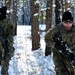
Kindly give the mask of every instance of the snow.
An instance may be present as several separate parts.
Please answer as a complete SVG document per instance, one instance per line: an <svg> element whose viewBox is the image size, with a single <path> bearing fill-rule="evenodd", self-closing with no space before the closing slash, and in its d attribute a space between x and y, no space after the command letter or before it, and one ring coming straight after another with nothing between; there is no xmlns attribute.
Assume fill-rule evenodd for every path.
<svg viewBox="0 0 75 75"><path fill-rule="evenodd" d="M41 48L40 49L33 51L30 49L32 48L31 41L32 43L31 38L31 26L26 26L18 25L17 28L17 34L18 35L14 36L14 46L15 50L14 55L11 59L9 63L9 70L8 71L9 75L55 75L54 67L53 58L52 60L52 55L47 56L46 57L44 53L45 49L44 34L46 34L42 32L41 34L40 32L41 36L41 42L40 40Z"/></svg>

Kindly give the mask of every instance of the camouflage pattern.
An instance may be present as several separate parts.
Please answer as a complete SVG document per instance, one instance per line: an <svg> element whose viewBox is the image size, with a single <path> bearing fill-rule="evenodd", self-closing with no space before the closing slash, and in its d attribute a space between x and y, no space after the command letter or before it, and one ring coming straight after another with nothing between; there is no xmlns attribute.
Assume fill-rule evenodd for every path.
<svg viewBox="0 0 75 75"><path fill-rule="evenodd" d="M62 62L60 62L59 58L55 49L54 44L55 44L52 40L55 36L55 34L59 34L59 31L63 41L68 43L69 47L70 45L71 51L72 49L75 55L75 25L73 25L70 31L67 31L62 24L62 23L58 25L53 27L47 31L46 35L45 36L45 41L48 46L51 47L51 51L53 51L53 58L55 66L55 70L57 75L67 75L67 74L63 65ZM62 58L63 61L64 59L64 63L65 62L67 67L71 74L72 75L74 75L74 71L69 62L63 57Z"/></svg>
<svg viewBox="0 0 75 75"><path fill-rule="evenodd" d="M15 33L15 26L11 21L11 20L7 18L5 19L1 21L0 20L0 24L5 30L5 34L4 34L7 40L7 45L9 49L9 53L8 53L10 56L11 58L14 54L14 50L13 43L13 37ZM8 71L9 61L11 60L7 59L10 57L8 56L6 56L6 59L2 60L1 63L2 69L1 70L1 74L4 75L8 75ZM1 43L0 46L1 48L2 46L2 51L0 48L0 53L1 55L0 56L2 56L3 50L4 49L2 45L1 47Z"/></svg>
<svg viewBox="0 0 75 75"><path fill-rule="evenodd" d="M1 65L2 53L4 50L2 46L2 43L0 41L0 65Z"/></svg>

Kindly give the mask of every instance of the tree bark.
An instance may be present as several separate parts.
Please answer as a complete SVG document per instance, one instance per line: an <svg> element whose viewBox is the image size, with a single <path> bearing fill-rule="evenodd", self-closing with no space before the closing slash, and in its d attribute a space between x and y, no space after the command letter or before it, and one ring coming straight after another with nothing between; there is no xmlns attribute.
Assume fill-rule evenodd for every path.
<svg viewBox="0 0 75 75"><path fill-rule="evenodd" d="M30 4L31 8L31 24L32 22L31 26L32 38L32 50L37 50L40 46L40 41L39 28L38 16L34 16L37 12L38 14L39 6L40 5L36 4L34 6L34 1L36 0L30 0L31 6Z"/></svg>

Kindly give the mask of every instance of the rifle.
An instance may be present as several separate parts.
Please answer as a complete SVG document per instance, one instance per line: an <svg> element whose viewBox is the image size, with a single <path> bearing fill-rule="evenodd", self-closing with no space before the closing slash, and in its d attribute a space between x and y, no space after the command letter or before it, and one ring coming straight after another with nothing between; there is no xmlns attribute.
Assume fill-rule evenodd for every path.
<svg viewBox="0 0 75 75"><path fill-rule="evenodd" d="M53 39L53 40L55 43L55 48L58 50L56 50L59 57L59 58L63 64L68 74L69 75L70 75L70 74L67 68L65 63L62 59L62 55L63 56L68 60L74 70L75 68L75 63L74 54L72 50L70 48L66 42L63 42L62 37L60 35L56 35Z"/></svg>
<svg viewBox="0 0 75 75"><path fill-rule="evenodd" d="M4 28L4 26L3 28L0 24L0 40L2 44L2 48L3 46L4 50L2 50L2 55L1 59L3 60L6 59L6 55L7 56L9 52L9 48L7 42L7 40L5 36L5 32L6 32Z"/></svg>

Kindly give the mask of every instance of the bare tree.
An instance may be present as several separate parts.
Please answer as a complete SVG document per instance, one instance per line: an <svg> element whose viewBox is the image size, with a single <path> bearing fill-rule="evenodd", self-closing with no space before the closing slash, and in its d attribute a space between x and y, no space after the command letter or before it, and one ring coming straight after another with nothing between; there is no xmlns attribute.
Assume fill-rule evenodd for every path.
<svg viewBox="0 0 75 75"><path fill-rule="evenodd" d="M17 0L14 0L13 3L13 15L14 13L13 17L13 21L15 25L15 36L17 33Z"/></svg>
<svg viewBox="0 0 75 75"><path fill-rule="evenodd" d="M60 13L61 9L60 11L61 7L61 1L59 0L55 0L55 6L56 4L55 11L55 19L56 25L60 23L61 21L60 17Z"/></svg>
<svg viewBox="0 0 75 75"><path fill-rule="evenodd" d="M9 12L7 14L8 18L10 18L10 12L11 0L5 0L5 4Z"/></svg>
<svg viewBox="0 0 75 75"><path fill-rule="evenodd" d="M38 14L39 6L39 5L34 3L34 1L37 1L35 0L30 0L30 4L31 8L30 7L31 11L31 21L32 25L31 23L32 27L31 25L32 37L32 50L35 50L39 48L40 47L40 43L39 45L40 41L39 30L39 26L38 17L34 15L37 15Z"/></svg>
<svg viewBox="0 0 75 75"><path fill-rule="evenodd" d="M63 13L65 9L65 4L64 0L61 0L61 5L62 5L61 9L62 9L61 13Z"/></svg>
<svg viewBox="0 0 75 75"><path fill-rule="evenodd" d="M50 27L51 29L52 23L52 0L47 0L47 4L46 17L46 32ZM49 48L46 44L45 50L45 54L46 56L50 54L51 54L50 47Z"/></svg>
<svg viewBox="0 0 75 75"><path fill-rule="evenodd" d="M47 0L47 4L46 17L46 31L51 27L52 23L52 0Z"/></svg>

